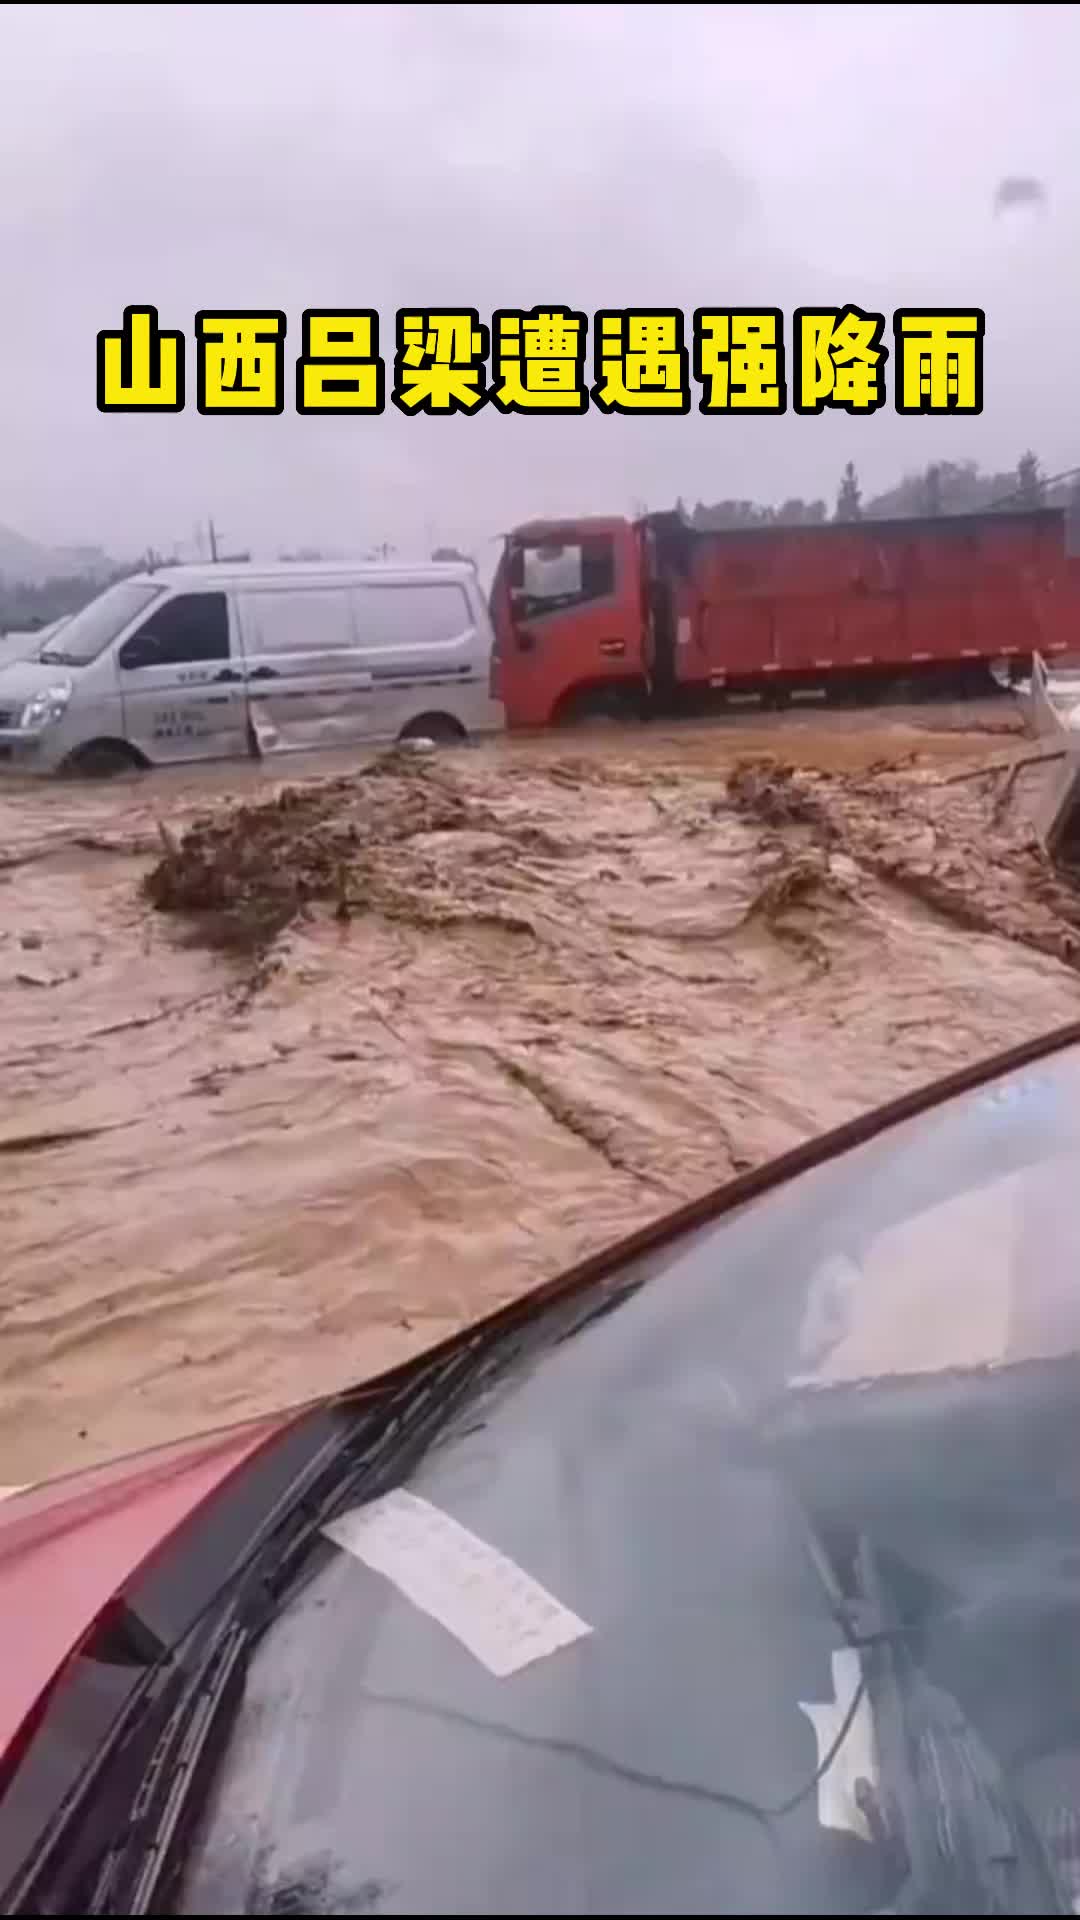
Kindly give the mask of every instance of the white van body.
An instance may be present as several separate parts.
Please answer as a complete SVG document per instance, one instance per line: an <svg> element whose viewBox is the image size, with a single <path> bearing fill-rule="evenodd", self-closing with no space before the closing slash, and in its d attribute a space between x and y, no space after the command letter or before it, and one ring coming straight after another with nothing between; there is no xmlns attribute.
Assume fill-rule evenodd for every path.
<svg viewBox="0 0 1080 1920"><path fill-rule="evenodd" d="M0 765L48 774L65 767L88 772L385 742L418 735L457 740L504 727L503 704L490 696L494 632L474 568L458 562L417 565L308 564L188 566L133 575L111 586L60 628L33 658L0 665Z"/></svg>

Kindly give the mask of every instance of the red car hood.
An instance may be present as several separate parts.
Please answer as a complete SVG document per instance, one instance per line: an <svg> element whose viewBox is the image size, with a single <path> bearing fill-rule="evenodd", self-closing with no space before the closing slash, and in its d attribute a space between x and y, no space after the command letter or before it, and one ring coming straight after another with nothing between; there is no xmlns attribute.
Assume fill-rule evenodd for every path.
<svg viewBox="0 0 1080 1920"><path fill-rule="evenodd" d="M6 1656L0 1663L0 1756L9 1750L30 1714L108 1605L174 1532L258 1450L300 1416L289 1413L214 1432L26 1489L2 1489L0 1500L0 1644Z"/></svg>

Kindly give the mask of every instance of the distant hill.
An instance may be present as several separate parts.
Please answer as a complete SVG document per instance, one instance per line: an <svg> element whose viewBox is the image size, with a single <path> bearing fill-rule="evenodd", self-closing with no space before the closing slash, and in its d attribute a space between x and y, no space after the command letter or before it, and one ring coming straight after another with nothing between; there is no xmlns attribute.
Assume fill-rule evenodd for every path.
<svg viewBox="0 0 1080 1920"><path fill-rule="evenodd" d="M115 565L101 548L89 546L49 547L32 541L10 528L0 525L0 578L6 586L41 586L51 579L81 577L94 580L105 579L115 572Z"/></svg>

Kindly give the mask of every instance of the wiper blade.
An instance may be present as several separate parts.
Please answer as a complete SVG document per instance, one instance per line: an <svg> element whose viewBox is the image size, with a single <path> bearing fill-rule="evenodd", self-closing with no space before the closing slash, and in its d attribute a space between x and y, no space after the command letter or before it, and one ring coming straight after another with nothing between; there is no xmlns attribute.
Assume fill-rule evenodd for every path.
<svg viewBox="0 0 1080 1920"><path fill-rule="evenodd" d="M163 1887L180 1861L187 1820L200 1810L202 1772L230 1731L250 1652L262 1632L317 1563L315 1551L326 1523L346 1505L376 1497L404 1480L461 1401L470 1397L515 1357L521 1345L504 1335L475 1334L404 1383L392 1397L380 1393L367 1413L361 1400L344 1432L336 1431L316 1453L219 1586L172 1644L159 1647L87 1770L3 1895L3 1910L10 1914L70 1911L109 1914L161 1910Z"/></svg>
<svg viewBox="0 0 1080 1920"><path fill-rule="evenodd" d="M202 1805L196 1787L216 1756L215 1730L228 1730L241 1697L253 1636L250 1628L232 1618L221 1632L216 1633L197 1671L163 1727L123 1828L112 1839L85 1910L91 1915L142 1914L165 1909L184 1865L180 1844Z"/></svg>
<svg viewBox="0 0 1080 1920"><path fill-rule="evenodd" d="M1012 1795L997 1762L952 1695L926 1678L912 1657L903 1627L890 1616L871 1543L863 1536L853 1569L859 1587L855 1619L869 1629L862 1641L881 1767L881 1803L867 1782L864 1810L873 1828L895 1857L900 1886L888 1913L954 1914L1067 1913L1071 1911L1025 1814Z"/></svg>

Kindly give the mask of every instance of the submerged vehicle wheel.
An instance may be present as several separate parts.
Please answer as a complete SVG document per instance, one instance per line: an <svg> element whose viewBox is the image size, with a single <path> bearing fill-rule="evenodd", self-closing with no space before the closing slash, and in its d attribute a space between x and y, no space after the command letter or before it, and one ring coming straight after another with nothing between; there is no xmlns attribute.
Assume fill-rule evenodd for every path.
<svg viewBox="0 0 1080 1920"><path fill-rule="evenodd" d="M112 740L99 740L90 742L76 750L65 763L63 772L76 777L104 779L144 770L146 763L138 753L124 742Z"/></svg>
<svg viewBox="0 0 1080 1920"><path fill-rule="evenodd" d="M449 714L432 713L422 715L409 722L398 735L399 741L428 739L438 744L451 744L463 741L466 737L466 730L458 720Z"/></svg>
<svg viewBox="0 0 1080 1920"><path fill-rule="evenodd" d="M601 687L583 690L567 698L557 711L556 724L562 727L589 726L605 723L621 726L637 720L643 721L648 714L643 694L635 689L620 686L608 688Z"/></svg>

